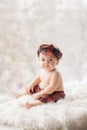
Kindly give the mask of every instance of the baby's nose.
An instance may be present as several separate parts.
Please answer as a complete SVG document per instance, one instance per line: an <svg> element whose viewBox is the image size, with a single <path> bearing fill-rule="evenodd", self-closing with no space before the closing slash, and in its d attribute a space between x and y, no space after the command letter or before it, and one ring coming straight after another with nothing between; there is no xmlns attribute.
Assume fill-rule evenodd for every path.
<svg viewBox="0 0 87 130"><path fill-rule="evenodd" d="M49 62L50 61L45 61L45 64L48 64Z"/></svg>

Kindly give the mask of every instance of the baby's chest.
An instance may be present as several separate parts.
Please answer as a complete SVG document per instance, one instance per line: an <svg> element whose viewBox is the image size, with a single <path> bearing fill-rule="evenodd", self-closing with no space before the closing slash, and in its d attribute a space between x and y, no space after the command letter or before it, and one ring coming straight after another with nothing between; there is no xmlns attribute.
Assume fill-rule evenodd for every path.
<svg viewBox="0 0 87 130"><path fill-rule="evenodd" d="M41 77L41 81L47 83L51 82L50 81L50 76L48 75L42 75Z"/></svg>

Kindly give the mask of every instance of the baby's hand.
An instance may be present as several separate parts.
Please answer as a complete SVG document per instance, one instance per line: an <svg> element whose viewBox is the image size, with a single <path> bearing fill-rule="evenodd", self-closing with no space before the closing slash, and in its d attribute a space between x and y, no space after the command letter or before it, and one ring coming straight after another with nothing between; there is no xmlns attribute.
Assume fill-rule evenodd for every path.
<svg viewBox="0 0 87 130"><path fill-rule="evenodd" d="M30 90L31 90L28 86L26 89L26 93L30 95L31 94Z"/></svg>
<svg viewBox="0 0 87 130"><path fill-rule="evenodd" d="M30 85L27 87L26 88L26 93L30 95L31 94L31 90L32 92L34 87Z"/></svg>

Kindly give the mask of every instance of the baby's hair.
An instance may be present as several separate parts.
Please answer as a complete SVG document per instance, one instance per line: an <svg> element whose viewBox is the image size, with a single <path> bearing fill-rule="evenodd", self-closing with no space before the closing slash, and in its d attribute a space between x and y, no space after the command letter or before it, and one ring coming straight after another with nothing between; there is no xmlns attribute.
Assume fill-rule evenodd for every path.
<svg viewBox="0 0 87 130"><path fill-rule="evenodd" d="M56 47L52 44L48 45L50 44L44 44L40 45L37 51L37 54L39 58L39 54L42 52L47 52L45 53L50 52L59 60L60 59L61 59L63 54L62 53L59 48Z"/></svg>

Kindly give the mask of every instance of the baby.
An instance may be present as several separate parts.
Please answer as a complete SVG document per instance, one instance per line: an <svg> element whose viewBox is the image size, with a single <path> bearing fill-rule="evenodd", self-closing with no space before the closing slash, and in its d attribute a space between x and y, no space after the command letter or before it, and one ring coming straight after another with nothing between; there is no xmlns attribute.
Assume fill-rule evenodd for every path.
<svg viewBox="0 0 87 130"><path fill-rule="evenodd" d="M23 94L19 96L21 96L25 94L26 96L26 94L31 95L34 99L35 100L31 103L27 102L24 106L29 109L30 108L35 106L42 105L43 103L56 102L60 99L65 97L63 85L61 74L57 71L56 67L59 63L61 58L62 58L62 53L59 48L58 48L53 45L46 44L42 44L38 49L37 53L39 61L39 62L41 69L41 73L36 76L33 80L28 86L26 89L26 92Z"/></svg>

